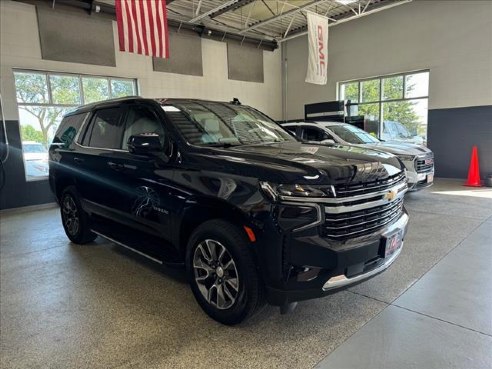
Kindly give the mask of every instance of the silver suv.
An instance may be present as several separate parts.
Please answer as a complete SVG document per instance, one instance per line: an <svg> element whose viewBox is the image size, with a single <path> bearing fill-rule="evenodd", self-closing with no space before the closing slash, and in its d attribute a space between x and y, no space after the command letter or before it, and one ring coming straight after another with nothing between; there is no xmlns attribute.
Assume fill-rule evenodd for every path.
<svg viewBox="0 0 492 369"><path fill-rule="evenodd" d="M337 122L293 122L281 124L283 127L300 138L307 141L324 143L329 144L337 143L345 145L355 145L390 153L396 155L404 164L407 170L408 184L410 191L415 191L432 185L434 174L434 156L431 150L422 145L398 141L398 142L381 141L370 134L350 124Z"/></svg>

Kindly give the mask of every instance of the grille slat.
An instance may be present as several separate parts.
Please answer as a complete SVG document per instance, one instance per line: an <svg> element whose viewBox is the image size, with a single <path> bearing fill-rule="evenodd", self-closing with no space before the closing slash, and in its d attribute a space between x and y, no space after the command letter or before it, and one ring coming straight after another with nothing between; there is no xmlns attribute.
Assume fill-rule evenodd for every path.
<svg viewBox="0 0 492 369"><path fill-rule="evenodd" d="M418 173L423 173L428 172L433 170L434 166L434 157L432 153L430 153L424 156L418 156L415 162L415 168Z"/></svg>
<svg viewBox="0 0 492 369"><path fill-rule="evenodd" d="M359 195L368 193L375 192L390 188L407 180L403 172L397 175L384 180L377 181L360 184L339 185L335 186L336 194L337 197L346 197Z"/></svg>

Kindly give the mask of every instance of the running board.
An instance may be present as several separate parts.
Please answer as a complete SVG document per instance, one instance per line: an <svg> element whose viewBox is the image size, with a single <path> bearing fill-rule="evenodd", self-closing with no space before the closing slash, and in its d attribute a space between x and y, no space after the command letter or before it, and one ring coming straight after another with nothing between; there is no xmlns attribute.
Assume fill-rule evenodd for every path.
<svg viewBox="0 0 492 369"><path fill-rule="evenodd" d="M164 265L163 261L157 259L151 256L133 248L123 243L112 238L92 229L91 230L91 231L99 236L108 240L127 249L147 258L159 264Z"/></svg>

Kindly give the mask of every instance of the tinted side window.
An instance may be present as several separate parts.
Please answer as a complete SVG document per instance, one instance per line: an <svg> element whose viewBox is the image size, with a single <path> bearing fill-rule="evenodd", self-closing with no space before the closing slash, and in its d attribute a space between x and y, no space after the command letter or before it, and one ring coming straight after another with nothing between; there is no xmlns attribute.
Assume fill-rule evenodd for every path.
<svg viewBox="0 0 492 369"><path fill-rule="evenodd" d="M118 107L116 108L109 108L96 111L91 124L90 131L90 137L87 144L92 147L101 148L119 149L121 146L121 142L123 130L121 126L122 122L122 109Z"/></svg>
<svg viewBox="0 0 492 369"><path fill-rule="evenodd" d="M284 128L295 136L298 136L296 135L297 127L298 126L283 126L283 128Z"/></svg>
<svg viewBox="0 0 492 369"><path fill-rule="evenodd" d="M128 110L125 121L125 127L123 136L122 147L123 149L127 149L128 139L133 135L149 133L156 133L161 137L161 141L163 142L164 136L164 131L160 120L155 113L149 107L143 106L131 106Z"/></svg>
<svg viewBox="0 0 492 369"><path fill-rule="evenodd" d="M310 141L321 141L325 139L327 135L320 129L313 127L304 127L303 130L303 139Z"/></svg>
<svg viewBox="0 0 492 369"><path fill-rule="evenodd" d="M72 143L75 137L79 131L82 125L88 114L89 113L83 113L71 115L64 117L59 127L53 140L54 143L64 143L65 147L69 147Z"/></svg>

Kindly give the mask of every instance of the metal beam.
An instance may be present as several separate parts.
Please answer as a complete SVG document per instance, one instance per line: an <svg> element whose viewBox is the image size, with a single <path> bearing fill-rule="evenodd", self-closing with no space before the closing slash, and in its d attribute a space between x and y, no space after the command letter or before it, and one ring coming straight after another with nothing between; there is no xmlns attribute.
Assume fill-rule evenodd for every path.
<svg viewBox="0 0 492 369"><path fill-rule="evenodd" d="M230 11L234 11L243 7L251 3L257 1L255 0L239 0L238 2L228 7L223 8L209 15L210 18L214 18L219 16L225 13Z"/></svg>
<svg viewBox="0 0 492 369"><path fill-rule="evenodd" d="M242 34L255 29L262 26L266 25L270 23L289 16L290 15L294 16L293 15L301 11L302 10L310 7L320 3L320 1L316 1L311 2L301 6L296 9L293 9L286 12L270 18L255 24L245 29L240 32ZM326 0L322 0L321 2L323 2Z"/></svg>
<svg viewBox="0 0 492 369"><path fill-rule="evenodd" d="M199 13L201 8L202 2L204 0L199 0L199 2L197 8L195 12L195 16L198 16Z"/></svg>
<svg viewBox="0 0 492 369"><path fill-rule="evenodd" d="M240 0L230 0L225 2L219 6L197 16L190 20L189 23L195 23L200 20L207 17L212 14L216 12L232 5L236 4Z"/></svg>
<svg viewBox="0 0 492 369"><path fill-rule="evenodd" d="M338 19L335 23L330 23L329 26L330 27L350 21L365 16L394 7L408 3L414 0L402 0L397 2L393 2L388 5L384 5L370 10L362 13L360 15L348 17L342 19ZM302 36L307 34L307 31L302 31L277 41L280 43Z"/></svg>

